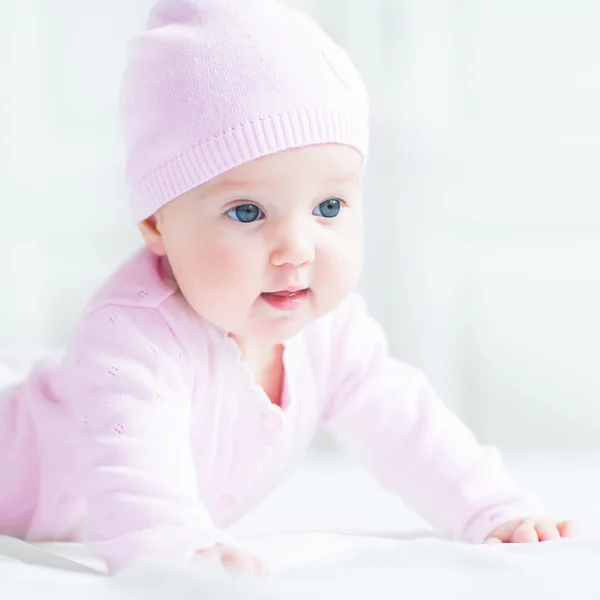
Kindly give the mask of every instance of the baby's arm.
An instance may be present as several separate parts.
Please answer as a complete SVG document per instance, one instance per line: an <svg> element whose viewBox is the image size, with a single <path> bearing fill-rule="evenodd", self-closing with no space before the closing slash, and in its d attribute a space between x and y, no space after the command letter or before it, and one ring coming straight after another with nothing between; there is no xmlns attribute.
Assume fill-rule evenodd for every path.
<svg viewBox="0 0 600 600"><path fill-rule="evenodd" d="M480 446L471 431L442 404L425 378L419 371L388 356L384 335L377 323L368 316L361 300L353 297L342 307L332 335L331 400L325 411L324 422L344 444L357 451L386 487L402 496L413 508L436 527L443 535L467 541L480 542L496 527L503 523L529 516L542 516L543 512L537 501L520 490L504 468L497 450Z"/></svg>
<svg viewBox="0 0 600 600"><path fill-rule="evenodd" d="M190 561L198 551L212 546L219 541L220 532L215 528L207 511L198 499L195 469L190 441L191 405L191 385L181 349L160 314L155 309L106 307L84 317L66 353L63 397L71 399L72 408L82 427L81 456L89 515L87 533L91 549L106 560L110 571L114 572L136 559L163 560L181 563Z"/></svg>

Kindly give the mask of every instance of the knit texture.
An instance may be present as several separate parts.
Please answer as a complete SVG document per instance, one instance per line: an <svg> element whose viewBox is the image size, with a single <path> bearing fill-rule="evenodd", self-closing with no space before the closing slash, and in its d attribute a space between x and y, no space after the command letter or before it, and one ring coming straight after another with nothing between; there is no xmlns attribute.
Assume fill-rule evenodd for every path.
<svg viewBox="0 0 600 600"><path fill-rule="evenodd" d="M347 54L329 38L311 18L274 0L162 0L151 11L145 31L132 40L121 90L121 119L127 159L126 171L133 217L138 223L175 197L244 162L282 150L322 143L339 143L355 147L366 158L368 143L368 99L362 80Z"/></svg>

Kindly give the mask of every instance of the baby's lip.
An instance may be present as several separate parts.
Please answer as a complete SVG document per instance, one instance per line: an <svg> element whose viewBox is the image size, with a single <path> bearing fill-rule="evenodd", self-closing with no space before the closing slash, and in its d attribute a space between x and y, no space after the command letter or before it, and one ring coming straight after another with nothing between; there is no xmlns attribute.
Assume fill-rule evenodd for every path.
<svg viewBox="0 0 600 600"><path fill-rule="evenodd" d="M301 286L287 286L286 288L274 291L264 292L265 294L274 295L278 295L282 296L294 294L303 291L307 290L308 288Z"/></svg>

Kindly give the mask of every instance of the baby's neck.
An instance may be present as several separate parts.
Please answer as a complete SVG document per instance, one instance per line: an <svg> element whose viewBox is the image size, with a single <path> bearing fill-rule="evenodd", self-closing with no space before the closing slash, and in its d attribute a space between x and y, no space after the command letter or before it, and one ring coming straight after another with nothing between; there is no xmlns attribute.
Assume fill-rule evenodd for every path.
<svg viewBox="0 0 600 600"><path fill-rule="evenodd" d="M267 343L250 339L240 338L233 334L228 335L236 342L240 349L243 360L251 364L265 364L277 360L281 355L283 346L280 344L275 344Z"/></svg>
<svg viewBox="0 0 600 600"><path fill-rule="evenodd" d="M233 335L229 336L236 341L240 348L242 359L250 368L254 376L256 383L262 387L264 391L273 403L281 406L281 398L284 374L283 363L283 344L268 344L252 341L238 339Z"/></svg>

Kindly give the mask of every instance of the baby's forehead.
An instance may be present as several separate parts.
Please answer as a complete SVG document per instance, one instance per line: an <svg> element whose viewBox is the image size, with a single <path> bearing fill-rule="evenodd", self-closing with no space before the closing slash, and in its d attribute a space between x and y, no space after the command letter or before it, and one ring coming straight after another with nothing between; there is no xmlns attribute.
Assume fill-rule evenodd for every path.
<svg viewBox="0 0 600 600"><path fill-rule="evenodd" d="M336 144L321 144L277 152L242 164L225 171L205 184L207 188L214 188L225 186L249 187L254 186L273 186L284 185L299 181L316 184L340 184L353 182L360 178L363 160L361 154L352 147Z"/></svg>

